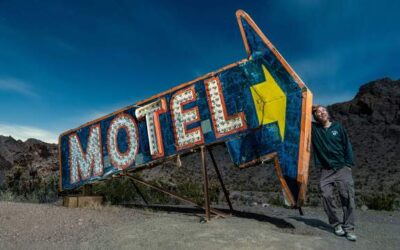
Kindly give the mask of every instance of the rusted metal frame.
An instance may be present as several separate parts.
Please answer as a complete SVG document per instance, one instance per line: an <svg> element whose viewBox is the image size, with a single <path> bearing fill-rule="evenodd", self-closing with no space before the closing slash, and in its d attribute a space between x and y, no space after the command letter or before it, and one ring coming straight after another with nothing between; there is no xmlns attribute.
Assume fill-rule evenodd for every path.
<svg viewBox="0 0 400 250"><path fill-rule="evenodd" d="M146 205L150 205L149 204L142 193L139 188L135 183L134 180L130 179L132 183L132 184L137 192L141 197L143 201L144 201Z"/></svg>
<svg viewBox="0 0 400 250"><path fill-rule="evenodd" d="M200 151L202 164L203 179L204 183L203 187L204 193L205 209L206 215L206 219L209 220L210 220L210 203L208 189L208 177L206 161L205 156L205 148L206 147L202 146Z"/></svg>
<svg viewBox="0 0 400 250"><path fill-rule="evenodd" d="M132 180L141 184L147 186L156 190L160 192L164 193L173 197L177 199L190 204L196 207L203 208L205 211L206 207L196 203L196 202L192 200L181 196L177 194L170 191L168 191L156 186L149 183L133 176L129 174L126 174L126 176ZM215 214L224 218L228 217L229 215L218 210L211 207L209 211Z"/></svg>
<svg viewBox="0 0 400 250"><path fill-rule="evenodd" d="M306 87L304 83L294 70L291 67L279 52L264 34L259 28L248 14L242 10L238 10L236 13L237 20L244 44L248 55L248 59L250 60L252 59L250 47L248 43L247 37L244 30L243 25L240 19L241 18L245 19L247 22L259 36L264 43L270 50L286 70L292 77L298 85L301 88Z"/></svg>
<svg viewBox="0 0 400 250"><path fill-rule="evenodd" d="M298 209L300 215L303 216L304 216L304 213L301 206L299 206Z"/></svg>
<svg viewBox="0 0 400 250"><path fill-rule="evenodd" d="M274 158L275 167L278 177L278 178L285 193L287 197L292 208L297 208L301 216L305 215L304 214L302 208L295 200L292 193L289 188L286 181L283 176L281 168L279 161L278 155L277 154Z"/></svg>
<svg viewBox="0 0 400 250"><path fill-rule="evenodd" d="M254 166L258 164L263 163L270 160L274 159L277 155L277 153L276 152L272 152L251 161L240 165L239 166L240 169L243 169Z"/></svg>
<svg viewBox="0 0 400 250"><path fill-rule="evenodd" d="M274 160L274 165L282 188L285 193L289 203L290 203L291 207L295 207L296 205L293 195L288 186L286 181L283 176L281 167L279 161L278 155L275 155Z"/></svg>
<svg viewBox="0 0 400 250"><path fill-rule="evenodd" d="M229 197L229 193L224 184L223 181L222 177L219 170L213 154L211 148L207 148L207 149L209 153L215 170L219 181L224 194L228 204L231 212L233 212L233 207Z"/></svg>
<svg viewBox="0 0 400 250"><path fill-rule="evenodd" d="M302 109L301 128L299 148L298 166L297 175L297 183L300 183L298 198L297 202L297 206L300 207L304 204L307 188L309 176L310 146L311 148L311 129L312 119L311 115L312 103L312 94L309 90L305 90L302 94L303 97L302 102Z"/></svg>

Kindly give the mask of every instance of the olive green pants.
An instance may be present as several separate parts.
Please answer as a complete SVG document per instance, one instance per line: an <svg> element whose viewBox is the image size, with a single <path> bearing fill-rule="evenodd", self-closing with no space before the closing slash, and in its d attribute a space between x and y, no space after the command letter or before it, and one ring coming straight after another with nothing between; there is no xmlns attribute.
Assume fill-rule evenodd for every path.
<svg viewBox="0 0 400 250"><path fill-rule="evenodd" d="M340 224L342 224L344 231L349 231L354 230L354 212L355 208L354 193L354 182L352 176L352 172L351 168L347 167L343 167L338 170L326 169L321 170L320 186L323 205L325 211L329 219L329 223L333 226ZM333 190L335 186L339 193L341 203L343 211L343 219L344 220L340 221L335 210L337 208L334 197Z"/></svg>

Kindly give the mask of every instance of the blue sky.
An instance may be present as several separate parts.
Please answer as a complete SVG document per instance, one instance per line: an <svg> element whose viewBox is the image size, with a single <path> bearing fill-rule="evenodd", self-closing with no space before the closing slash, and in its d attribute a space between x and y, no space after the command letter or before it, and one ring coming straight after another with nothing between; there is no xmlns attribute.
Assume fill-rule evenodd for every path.
<svg viewBox="0 0 400 250"><path fill-rule="evenodd" d="M269 1L111 1L36 1L0 0L0 134L9 135L22 139L33 137L50 142L56 142L58 134L160 92L246 57L245 51L235 17L235 10L242 9L248 13L312 91L316 103L328 104L350 100L354 96L361 84L383 77L400 79L400 24L398 16L400 9L400 1L303 0Z"/></svg>

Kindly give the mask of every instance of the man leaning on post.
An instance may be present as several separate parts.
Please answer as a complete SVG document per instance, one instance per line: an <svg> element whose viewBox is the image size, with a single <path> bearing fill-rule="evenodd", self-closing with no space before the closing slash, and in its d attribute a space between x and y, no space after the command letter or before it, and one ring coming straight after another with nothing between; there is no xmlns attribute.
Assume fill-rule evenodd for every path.
<svg viewBox="0 0 400 250"><path fill-rule="evenodd" d="M334 228L335 235L344 236L351 241L356 241L356 236L354 233L354 212L355 208L354 193L354 182L352 176L352 169L354 162L352 148L347 133L340 123L331 120L327 109L322 105L313 106L312 113L315 120L312 125L312 137L313 153L315 165L321 168L320 187L324 210L328 217L329 222ZM334 186L338 189L343 211L343 219L341 222L336 213L335 208L336 208L333 191Z"/></svg>

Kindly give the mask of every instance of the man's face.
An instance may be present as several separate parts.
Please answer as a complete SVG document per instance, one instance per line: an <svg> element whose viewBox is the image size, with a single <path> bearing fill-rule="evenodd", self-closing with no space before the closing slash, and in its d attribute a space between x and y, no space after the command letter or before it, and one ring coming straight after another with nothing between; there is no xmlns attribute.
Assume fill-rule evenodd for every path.
<svg viewBox="0 0 400 250"><path fill-rule="evenodd" d="M315 117L316 121L323 124L327 122L328 120L329 122L329 114L326 108L321 106L320 107L319 106L315 112Z"/></svg>

